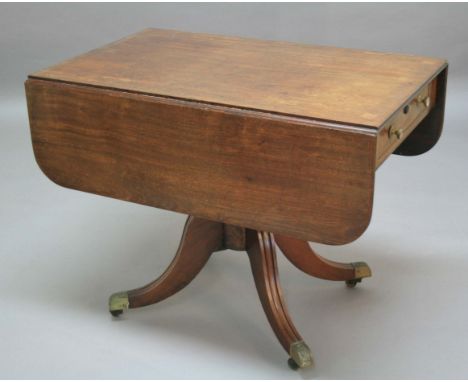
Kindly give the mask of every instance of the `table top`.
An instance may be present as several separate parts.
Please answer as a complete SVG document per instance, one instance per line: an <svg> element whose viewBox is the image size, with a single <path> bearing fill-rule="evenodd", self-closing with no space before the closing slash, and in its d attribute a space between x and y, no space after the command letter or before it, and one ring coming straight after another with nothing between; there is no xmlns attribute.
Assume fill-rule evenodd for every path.
<svg viewBox="0 0 468 382"><path fill-rule="evenodd" d="M447 71L445 60L326 47L149 29L32 75L25 83L34 153L39 166L50 179L62 186L244 227L327 244L345 244L359 237L369 224L372 213L375 170L394 150L403 155L416 155L428 150L436 143L442 129Z"/></svg>
<svg viewBox="0 0 468 382"><path fill-rule="evenodd" d="M445 60L425 57L271 41L155 29L148 29L45 70L34 73L30 77L167 97L228 106L235 108L265 111L271 113L333 122L353 126L361 126L378 129L423 86L437 75L446 65Z"/></svg>

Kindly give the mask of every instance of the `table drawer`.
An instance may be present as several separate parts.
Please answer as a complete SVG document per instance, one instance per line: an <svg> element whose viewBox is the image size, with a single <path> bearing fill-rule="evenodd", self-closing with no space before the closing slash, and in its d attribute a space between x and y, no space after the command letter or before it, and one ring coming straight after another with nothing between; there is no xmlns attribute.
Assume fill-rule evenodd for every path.
<svg viewBox="0 0 468 382"><path fill-rule="evenodd" d="M429 113L435 104L436 94L437 80L435 79L423 87L412 100L395 113L393 117L389 119L379 131L377 143L376 168L408 137L408 136Z"/></svg>

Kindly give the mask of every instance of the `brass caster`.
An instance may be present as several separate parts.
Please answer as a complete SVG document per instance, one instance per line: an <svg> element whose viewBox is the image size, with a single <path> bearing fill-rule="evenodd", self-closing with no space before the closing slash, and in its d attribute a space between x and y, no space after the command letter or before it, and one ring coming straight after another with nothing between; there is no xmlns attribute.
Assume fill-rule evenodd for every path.
<svg viewBox="0 0 468 382"><path fill-rule="evenodd" d="M113 317L117 317L121 315L123 312L123 310L113 310L115 311L110 311L110 312Z"/></svg>
<svg viewBox="0 0 468 382"><path fill-rule="evenodd" d="M292 357L288 359L288 364L293 370L297 370L298 368L302 368L309 367L313 365L313 361L311 353L309 348L304 341L298 341L290 345L290 357Z"/></svg>
<svg viewBox="0 0 468 382"><path fill-rule="evenodd" d="M357 284L361 282L363 278L371 277L372 273L370 267L364 262L354 262L356 263L351 263L351 264L354 269L354 274L355 278L350 280L345 281L346 285L351 288L354 288Z"/></svg>
<svg viewBox="0 0 468 382"><path fill-rule="evenodd" d="M364 262L353 262L355 263L351 263L351 265L354 269L354 273L355 279L360 279L369 277L373 276L370 267Z"/></svg>
<svg viewBox="0 0 468 382"><path fill-rule="evenodd" d="M129 301L127 292L120 292L114 294L110 296L109 301L109 311L113 317L118 317L121 313L122 315L123 311L129 308Z"/></svg>
<svg viewBox="0 0 468 382"><path fill-rule="evenodd" d="M298 370L299 368L299 367L295 361L291 358L289 358L287 362L288 362L288 366L293 370Z"/></svg>

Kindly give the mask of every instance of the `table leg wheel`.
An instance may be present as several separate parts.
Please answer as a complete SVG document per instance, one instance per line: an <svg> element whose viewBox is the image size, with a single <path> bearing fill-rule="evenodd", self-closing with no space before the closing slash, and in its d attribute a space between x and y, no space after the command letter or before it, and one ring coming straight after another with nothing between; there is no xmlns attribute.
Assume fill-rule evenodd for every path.
<svg viewBox="0 0 468 382"><path fill-rule="evenodd" d="M358 278L358 279L349 280L345 281L347 287L352 288L353 288L359 283L362 281L362 278Z"/></svg>
<svg viewBox="0 0 468 382"><path fill-rule="evenodd" d="M121 308L120 310L116 310L110 311L110 312L113 317L117 317L121 315L123 312L123 311Z"/></svg>
<svg viewBox="0 0 468 382"><path fill-rule="evenodd" d="M299 369L299 365L291 358L289 358L287 362L288 362L288 366L293 370L297 370Z"/></svg>
<svg viewBox="0 0 468 382"><path fill-rule="evenodd" d="M129 301L127 292L120 292L114 294L110 296L109 301L109 312L110 312L112 316L117 317L123 313L123 311L129 308Z"/></svg>
<svg viewBox="0 0 468 382"><path fill-rule="evenodd" d="M351 288L354 288L357 284L361 282L363 278L371 277L372 273L370 267L364 262L354 262L356 263L351 263L351 265L354 269L354 279L349 280L345 281L346 285Z"/></svg>

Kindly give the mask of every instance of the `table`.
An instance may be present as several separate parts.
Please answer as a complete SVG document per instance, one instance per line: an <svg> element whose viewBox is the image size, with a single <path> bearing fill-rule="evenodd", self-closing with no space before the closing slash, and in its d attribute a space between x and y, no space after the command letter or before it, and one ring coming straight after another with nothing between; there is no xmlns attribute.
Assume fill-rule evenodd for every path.
<svg viewBox="0 0 468 382"><path fill-rule="evenodd" d="M147 29L128 37L31 75L25 83L34 155L40 168L53 182L65 187L183 213L189 215L176 256L162 276L144 287L112 295L109 302L110 313L117 316L127 309L155 303L169 297L187 285L197 275L213 252L228 249L247 251L260 300L274 332L288 354L290 367L307 367L313 363L311 353L289 317L278 279L275 246L299 269L315 277L344 282L351 287L372 274L366 263L338 263L322 258L309 247L308 241L334 245L347 244L362 235L371 220L375 171L392 153L409 156L422 154L433 147L441 134L444 115L447 63L442 59L396 54L156 29Z"/></svg>

